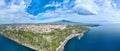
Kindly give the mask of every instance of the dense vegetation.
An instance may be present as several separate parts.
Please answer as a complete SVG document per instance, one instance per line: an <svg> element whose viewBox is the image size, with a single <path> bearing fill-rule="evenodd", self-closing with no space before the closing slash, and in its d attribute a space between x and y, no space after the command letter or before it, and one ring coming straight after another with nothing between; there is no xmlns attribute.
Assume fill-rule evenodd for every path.
<svg viewBox="0 0 120 51"><path fill-rule="evenodd" d="M60 30L61 29L56 29L53 31L46 33L35 33L27 31L23 31L22 29L18 30L5 30L5 27L7 26L1 26L0 29L0 33L3 35L12 39L17 40L21 43L29 44L29 45L39 49L41 51L56 51L56 49L60 44L60 43L64 41L66 37L73 33L72 31L74 30L77 32L75 33L80 33L84 31L85 31L89 30L85 27L77 25L68 25L66 29Z"/></svg>

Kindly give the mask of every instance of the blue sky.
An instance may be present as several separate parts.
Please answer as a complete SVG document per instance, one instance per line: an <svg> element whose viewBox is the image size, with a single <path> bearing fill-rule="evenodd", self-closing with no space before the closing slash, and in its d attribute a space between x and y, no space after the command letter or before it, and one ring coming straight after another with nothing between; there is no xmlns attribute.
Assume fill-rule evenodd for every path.
<svg viewBox="0 0 120 51"><path fill-rule="evenodd" d="M118 7L117 5L117 8L120 9L120 0L114 0L113 2L117 3Z"/></svg>
<svg viewBox="0 0 120 51"><path fill-rule="evenodd" d="M75 21L75 22L92 23L120 23L120 0L0 0L0 12L1 10L0 15L1 15L0 18L0 24L4 24L17 23L38 23L51 22L65 19L68 20Z"/></svg>

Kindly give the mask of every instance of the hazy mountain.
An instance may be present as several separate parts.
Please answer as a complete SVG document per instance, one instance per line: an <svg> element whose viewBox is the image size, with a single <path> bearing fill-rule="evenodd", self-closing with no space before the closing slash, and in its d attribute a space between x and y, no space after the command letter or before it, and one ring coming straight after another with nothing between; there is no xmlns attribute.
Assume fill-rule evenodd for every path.
<svg viewBox="0 0 120 51"><path fill-rule="evenodd" d="M75 22L68 20L60 20L58 21L50 22L48 23L57 24L83 24L79 22Z"/></svg>
<svg viewBox="0 0 120 51"><path fill-rule="evenodd" d="M96 26L101 26L99 24L95 24L89 23L90 24L87 23L75 22L68 20L58 20L60 21L50 22L53 24L73 24L86 26L93 26L91 27Z"/></svg>

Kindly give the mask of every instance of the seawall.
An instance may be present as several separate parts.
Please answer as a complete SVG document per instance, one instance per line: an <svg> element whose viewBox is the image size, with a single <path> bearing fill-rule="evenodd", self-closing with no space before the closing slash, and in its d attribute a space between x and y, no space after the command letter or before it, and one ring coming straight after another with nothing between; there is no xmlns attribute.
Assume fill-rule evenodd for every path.
<svg viewBox="0 0 120 51"><path fill-rule="evenodd" d="M67 37L56 50L57 51L64 51L64 47L69 40L77 36L79 36L78 39L80 39L83 35L85 33L81 33L77 34L72 34Z"/></svg>

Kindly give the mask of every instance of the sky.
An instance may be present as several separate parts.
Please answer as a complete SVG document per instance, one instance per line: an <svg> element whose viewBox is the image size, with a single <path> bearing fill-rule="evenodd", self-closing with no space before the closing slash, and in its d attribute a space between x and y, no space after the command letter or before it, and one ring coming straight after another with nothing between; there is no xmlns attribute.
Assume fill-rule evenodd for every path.
<svg viewBox="0 0 120 51"><path fill-rule="evenodd" d="M76 22L89 23L120 23L120 0L0 0L0 24L4 24L21 23L39 23L52 22L62 20L68 20Z"/></svg>

